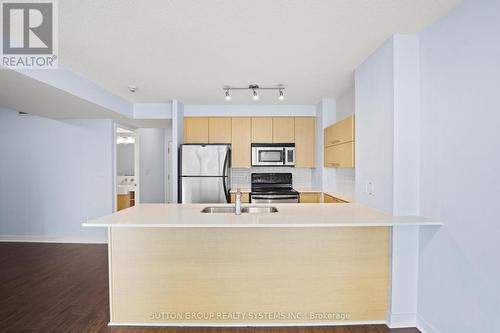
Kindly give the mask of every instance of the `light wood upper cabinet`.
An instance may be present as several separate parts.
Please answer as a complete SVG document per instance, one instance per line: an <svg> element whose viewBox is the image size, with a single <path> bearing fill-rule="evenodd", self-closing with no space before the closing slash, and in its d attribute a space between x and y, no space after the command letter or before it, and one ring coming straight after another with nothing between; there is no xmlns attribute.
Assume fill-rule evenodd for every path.
<svg viewBox="0 0 500 333"><path fill-rule="evenodd" d="M354 121L354 115L346 118L332 125L324 130L324 167L344 167L353 168L355 165L354 156L355 144Z"/></svg>
<svg viewBox="0 0 500 333"><path fill-rule="evenodd" d="M336 145L324 148L324 167L340 167L353 168L355 164L354 163L354 142L349 142Z"/></svg>
<svg viewBox="0 0 500 333"><path fill-rule="evenodd" d="M231 125L231 118L227 117L186 117L184 120L184 143L206 144L207 143L231 143L232 126Z"/></svg>
<svg viewBox="0 0 500 333"><path fill-rule="evenodd" d="M342 143L354 141L354 116L350 116L330 126L324 130L324 147L328 147L333 145L342 144Z"/></svg>
<svg viewBox="0 0 500 333"><path fill-rule="evenodd" d="M210 117L208 121L208 136L209 134L208 141L210 143L218 143L227 144L231 143L232 137L232 129L231 118L227 117Z"/></svg>
<svg viewBox="0 0 500 333"><path fill-rule="evenodd" d="M184 143L209 143L209 119L206 117L185 117L184 120Z"/></svg>
<svg viewBox="0 0 500 333"><path fill-rule="evenodd" d="M272 128L273 134L273 138L272 143L295 143L295 124L294 117L273 117L272 120L273 123Z"/></svg>
<svg viewBox="0 0 500 333"><path fill-rule="evenodd" d="M232 167L237 168L251 168L251 152L252 122L251 118L247 117L233 117L232 120L232 136L231 140L232 144Z"/></svg>
<svg viewBox="0 0 500 333"><path fill-rule="evenodd" d="M239 168L251 168L251 143L295 143L296 151L295 166L305 168L315 168L316 132L315 117L184 117L184 143L191 144L232 144L232 167Z"/></svg>
<svg viewBox="0 0 500 333"><path fill-rule="evenodd" d="M315 118L313 117L296 117L294 129L295 133L294 135L296 156L295 165L296 167L313 168L315 167L315 157L316 153L315 142L316 133Z"/></svg>
<svg viewBox="0 0 500 333"><path fill-rule="evenodd" d="M273 118L269 117L252 117L251 120L251 134L252 132L251 141L253 143L273 143Z"/></svg>

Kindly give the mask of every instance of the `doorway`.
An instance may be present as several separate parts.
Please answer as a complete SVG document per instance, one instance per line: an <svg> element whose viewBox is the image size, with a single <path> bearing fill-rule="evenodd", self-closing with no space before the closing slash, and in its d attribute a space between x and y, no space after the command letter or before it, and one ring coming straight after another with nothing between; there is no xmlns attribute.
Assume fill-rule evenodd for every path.
<svg viewBox="0 0 500 333"><path fill-rule="evenodd" d="M136 130L117 125L116 130L116 199L115 210L118 211L135 206L139 201L139 181L140 177L139 166L139 136Z"/></svg>

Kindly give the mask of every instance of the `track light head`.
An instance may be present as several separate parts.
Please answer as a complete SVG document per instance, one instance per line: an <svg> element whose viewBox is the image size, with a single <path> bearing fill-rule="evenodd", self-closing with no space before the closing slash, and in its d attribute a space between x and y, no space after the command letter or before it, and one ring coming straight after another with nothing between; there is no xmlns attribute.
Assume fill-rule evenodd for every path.
<svg viewBox="0 0 500 333"><path fill-rule="evenodd" d="M231 100L230 90L228 89L226 89L225 94L225 98L227 101Z"/></svg>
<svg viewBox="0 0 500 333"><path fill-rule="evenodd" d="M257 91L254 89L253 90L253 94L252 92L253 98L254 100L258 100L259 98Z"/></svg>
<svg viewBox="0 0 500 333"><path fill-rule="evenodd" d="M279 92L279 100L284 100L284 96L283 89L280 89Z"/></svg>

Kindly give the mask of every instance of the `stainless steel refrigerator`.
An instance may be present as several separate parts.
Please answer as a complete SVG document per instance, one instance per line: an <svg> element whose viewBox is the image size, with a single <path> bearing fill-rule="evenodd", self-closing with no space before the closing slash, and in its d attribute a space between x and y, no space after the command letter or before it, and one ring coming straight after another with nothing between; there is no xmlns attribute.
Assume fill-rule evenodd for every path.
<svg viewBox="0 0 500 333"><path fill-rule="evenodd" d="M196 144L185 144L180 146L179 187L179 203L223 203L230 202L229 187L230 181L231 145L211 144L202 145Z"/></svg>

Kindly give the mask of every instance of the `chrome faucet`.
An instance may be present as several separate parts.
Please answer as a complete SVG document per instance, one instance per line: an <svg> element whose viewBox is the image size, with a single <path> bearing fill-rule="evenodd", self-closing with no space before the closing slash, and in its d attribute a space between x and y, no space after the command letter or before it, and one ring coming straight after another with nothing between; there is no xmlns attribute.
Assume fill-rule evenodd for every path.
<svg viewBox="0 0 500 333"><path fill-rule="evenodd" d="M239 188L238 187L235 197L235 214L237 215L241 215L241 192Z"/></svg>

